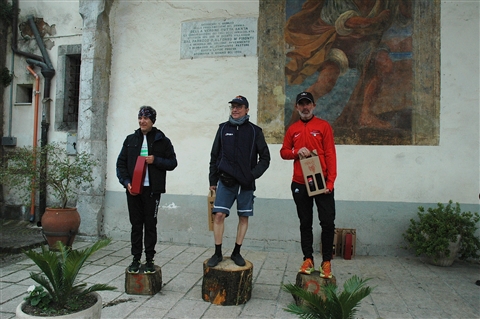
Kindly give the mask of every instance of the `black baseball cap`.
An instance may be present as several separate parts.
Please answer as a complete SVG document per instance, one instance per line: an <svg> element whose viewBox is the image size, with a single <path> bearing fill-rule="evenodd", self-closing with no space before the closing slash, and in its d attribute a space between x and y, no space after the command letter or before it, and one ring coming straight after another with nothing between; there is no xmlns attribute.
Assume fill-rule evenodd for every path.
<svg viewBox="0 0 480 319"><path fill-rule="evenodd" d="M305 99L309 100L310 102L314 103L314 100L313 95L309 92L302 92L298 94L296 98L296 102L297 104L300 100Z"/></svg>
<svg viewBox="0 0 480 319"><path fill-rule="evenodd" d="M229 103L237 103L241 105L245 105L246 108L249 108L249 104L247 99L243 96L239 95L235 97L235 98L228 102Z"/></svg>

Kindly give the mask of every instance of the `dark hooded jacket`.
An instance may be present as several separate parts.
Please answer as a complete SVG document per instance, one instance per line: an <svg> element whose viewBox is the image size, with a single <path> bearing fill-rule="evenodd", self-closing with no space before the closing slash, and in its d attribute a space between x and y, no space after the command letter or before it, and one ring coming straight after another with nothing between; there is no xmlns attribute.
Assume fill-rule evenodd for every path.
<svg viewBox="0 0 480 319"><path fill-rule="evenodd" d="M255 190L255 179L259 178L269 167L270 159L270 153L261 128L247 120L243 124L239 125L232 124L228 121L220 124L211 151L209 182L211 186L217 185L219 178L219 173L224 172L231 176L246 190Z"/></svg>
<svg viewBox="0 0 480 319"><path fill-rule="evenodd" d="M165 193L166 189L166 171L170 171L177 167L177 161L173 146L171 142L160 129L153 127L151 131L147 133L148 151L148 155L154 155L154 163L148 165L149 182L152 189L152 193ZM131 184L137 158L140 154L141 149L143 142L143 134L139 128L134 133L127 136L124 142L116 164L117 169L116 171L119 182L126 188L129 182Z"/></svg>

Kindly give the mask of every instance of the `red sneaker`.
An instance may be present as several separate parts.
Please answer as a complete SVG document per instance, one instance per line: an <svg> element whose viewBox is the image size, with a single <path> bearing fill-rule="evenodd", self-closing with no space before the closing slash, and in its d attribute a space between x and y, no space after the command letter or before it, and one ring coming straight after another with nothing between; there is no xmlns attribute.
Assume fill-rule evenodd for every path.
<svg viewBox="0 0 480 319"><path fill-rule="evenodd" d="M305 259L302 265L299 270L300 273L309 274L311 274L312 271L314 271L314 264L312 259L310 258L306 258L308 259Z"/></svg>
<svg viewBox="0 0 480 319"><path fill-rule="evenodd" d="M320 277L325 278L332 278L331 265L330 261L326 261L322 262L321 266L319 270L320 270Z"/></svg>

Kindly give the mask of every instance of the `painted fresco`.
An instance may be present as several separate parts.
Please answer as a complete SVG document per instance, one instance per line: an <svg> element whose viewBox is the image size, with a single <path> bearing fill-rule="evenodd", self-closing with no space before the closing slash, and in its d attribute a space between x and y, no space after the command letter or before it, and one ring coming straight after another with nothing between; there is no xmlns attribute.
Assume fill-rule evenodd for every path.
<svg viewBox="0 0 480 319"><path fill-rule="evenodd" d="M337 144L390 145L400 145L419 144L434 145L438 143L438 115L439 88L438 63L439 58L438 13L438 1L410 0L285 0L282 6L271 3L261 7L285 16L282 42L283 48L278 47L278 53L283 53L284 78L283 83L275 83L284 87L283 120L284 129L298 119L298 114L293 112L295 95L302 91L310 91L316 99L315 115L329 121L334 129ZM268 92L262 92L262 87L270 84L262 83L260 91L259 102L268 102ZM267 137L270 129L268 114L261 113L260 120L267 124ZM265 49L265 55L260 57L260 68L266 64L261 58L273 58ZM278 139L278 129L271 134L272 139ZM271 31L273 27L266 22L266 30ZM262 82L262 69L259 77ZM264 82L270 79L266 76Z"/></svg>
<svg viewBox="0 0 480 319"><path fill-rule="evenodd" d="M285 73L287 79L285 120L287 125L298 119L298 114L292 111L295 95L302 90L310 91L317 101L316 115L329 121L334 127L336 134L366 134L379 137L402 136L411 140L412 86L412 9L410 0L324 0L287 0L286 13L285 41L287 46Z"/></svg>

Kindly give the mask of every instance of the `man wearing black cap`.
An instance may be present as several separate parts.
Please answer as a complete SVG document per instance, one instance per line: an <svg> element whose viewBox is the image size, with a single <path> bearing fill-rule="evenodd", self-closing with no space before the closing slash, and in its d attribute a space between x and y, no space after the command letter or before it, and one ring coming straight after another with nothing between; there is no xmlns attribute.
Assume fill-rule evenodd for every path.
<svg viewBox="0 0 480 319"><path fill-rule="evenodd" d="M322 263L320 269L320 277L327 278L332 278L331 263L333 251L333 243L335 227L334 223L335 217L334 184L337 175L336 160L336 153L332 128L328 122L313 115L313 111L316 105L312 94L308 92L303 92L297 95L295 108L298 112L300 119L291 125L286 132L280 152L281 157L286 160L294 160L291 189L300 222L301 244L304 260L299 272L309 274L314 270L313 249L313 202L315 201L322 230L321 236L322 250ZM309 157L312 150L316 150L319 157L325 179L327 191L323 194L310 197L307 191L300 163L300 156Z"/></svg>
<svg viewBox="0 0 480 319"><path fill-rule="evenodd" d="M131 227L131 253L134 259L128 269L129 273L138 273L141 265L141 258L144 243L146 259L145 273L155 272L154 262L155 248L157 240L157 214L161 193L165 193L166 171L172 171L178 164L172 143L160 130L153 126L156 120L156 112L151 106L142 106L139 111L138 116L139 129L126 137L116 163L118 181L126 188L127 202ZM147 167L141 193L133 192L132 184L138 156L144 156Z"/></svg>
<svg viewBox="0 0 480 319"><path fill-rule="evenodd" d="M246 98L242 96L237 96L228 103L230 103L231 114L228 121L220 124L212 146L209 173L210 190L216 190L216 198L212 212L215 216L213 228L215 244L215 253L206 264L210 267L214 267L223 259L222 250L222 242L224 230L224 219L229 216L231 207L236 199L237 205L237 213L239 217L235 247L230 258L239 266L245 266L245 261L239 252L248 227L248 217L253 215L253 204L255 185L255 179L259 178L269 167L270 159L270 153L261 128L249 121L249 104Z"/></svg>

